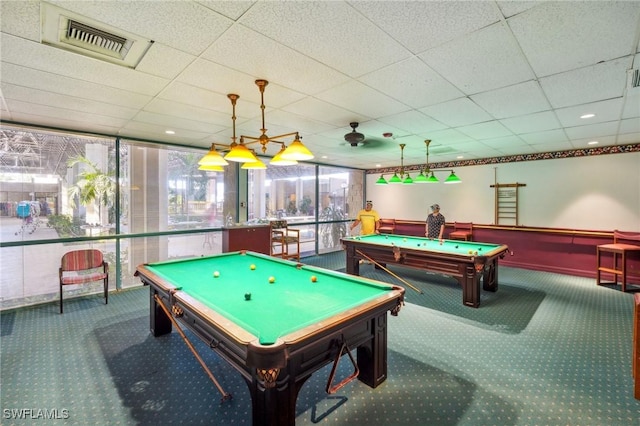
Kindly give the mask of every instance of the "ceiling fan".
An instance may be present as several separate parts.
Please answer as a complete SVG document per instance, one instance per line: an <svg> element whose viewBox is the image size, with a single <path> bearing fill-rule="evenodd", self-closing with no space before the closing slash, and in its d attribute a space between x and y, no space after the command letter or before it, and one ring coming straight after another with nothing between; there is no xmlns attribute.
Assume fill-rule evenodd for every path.
<svg viewBox="0 0 640 426"><path fill-rule="evenodd" d="M381 146L385 142L380 139L368 138L363 134L356 131L357 127L359 126L359 122L351 122L350 125L352 131L344 135L345 142L340 144L343 145L353 147L361 147L372 148Z"/></svg>

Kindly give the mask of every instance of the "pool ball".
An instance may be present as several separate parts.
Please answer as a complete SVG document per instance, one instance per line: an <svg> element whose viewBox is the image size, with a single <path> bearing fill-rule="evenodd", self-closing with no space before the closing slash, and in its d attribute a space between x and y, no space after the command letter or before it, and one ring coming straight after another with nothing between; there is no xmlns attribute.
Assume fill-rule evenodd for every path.
<svg viewBox="0 0 640 426"><path fill-rule="evenodd" d="M457 245L455 245L455 248L457 249L460 247Z"/></svg>
<svg viewBox="0 0 640 426"><path fill-rule="evenodd" d="M420 247L420 243L418 243L417 246Z"/></svg>
<svg viewBox="0 0 640 426"><path fill-rule="evenodd" d="M475 250L474 255L478 255L478 251L476 251Z"/></svg>
<svg viewBox="0 0 640 426"><path fill-rule="evenodd" d="M468 253L468 254L472 255L473 254L473 250L469 250Z"/></svg>
<svg viewBox="0 0 640 426"><path fill-rule="evenodd" d="M247 301L251 299L251 293L245 293L244 297Z"/></svg>
<svg viewBox="0 0 640 426"><path fill-rule="evenodd" d="M408 240L405 238L403 238L403 242L406 242Z"/></svg>
<svg viewBox="0 0 640 426"><path fill-rule="evenodd" d="M216 272L213 272L213 276L216 278L217 278L221 275L220 274L218 271L214 271Z"/></svg>
<svg viewBox="0 0 640 426"><path fill-rule="evenodd" d="M388 239L388 236L385 235L385 239Z"/></svg>
<svg viewBox="0 0 640 426"><path fill-rule="evenodd" d="M480 248L478 248L479 251L483 251L482 250L481 246Z"/></svg>
<svg viewBox="0 0 640 426"><path fill-rule="evenodd" d="M268 278L269 283L274 283L275 281L275 277L271 276L270 278L269 276L269 280Z"/></svg>
<svg viewBox="0 0 640 426"><path fill-rule="evenodd" d="M252 264L251 263L250 268L251 270L255 270L256 269L256 265Z"/></svg>
<svg viewBox="0 0 640 426"><path fill-rule="evenodd" d="M315 282L317 281L317 277L315 275L310 277L311 282Z"/></svg>

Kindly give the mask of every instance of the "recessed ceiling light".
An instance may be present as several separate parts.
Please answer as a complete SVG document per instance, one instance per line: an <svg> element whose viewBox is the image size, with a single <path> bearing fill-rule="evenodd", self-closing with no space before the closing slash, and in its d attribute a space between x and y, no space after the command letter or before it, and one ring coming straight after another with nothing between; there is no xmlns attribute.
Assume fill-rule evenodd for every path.
<svg viewBox="0 0 640 426"><path fill-rule="evenodd" d="M380 168L381 166L381 164L376 164L375 166L376 168Z"/></svg>
<svg viewBox="0 0 640 426"><path fill-rule="evenodd" d="M595 145L599 143L600 142L593 140L595 141L590 141L589 140L588 145Z"/></svg>
<svg viewBox="0 0 640 426"><path fill-rule="evenodd" d="M166 130L165 133L171 135L175 134L175 131L171 130Z"/></svg>
<svg viewBox="0 0 640 426"><path fill-rule="evenodd" d="M329 158L325 155L321 156L322 159L326 159Z"/></svg>
<svg viewBox="0 0 640 426"><path fill-rule="evenodd" d="M587 113L589 114L585 114L579 117L582 119L585 119L595 117L595 114L591 113Z"/></svg>
<svg viewBox="0 0 640 426"><path fill-rule="evenodd" d="M462 159L465 157L461 155L456 157L458 159Z"/></svg>

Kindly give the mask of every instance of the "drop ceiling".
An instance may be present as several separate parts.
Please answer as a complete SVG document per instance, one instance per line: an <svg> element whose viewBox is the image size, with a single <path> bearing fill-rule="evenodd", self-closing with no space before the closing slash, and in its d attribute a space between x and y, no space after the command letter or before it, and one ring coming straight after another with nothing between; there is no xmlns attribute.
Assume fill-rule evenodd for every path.
<svg viewBox="0 0 640 426"><path fill-rule="evenodd" d="M440 162L587 148L592 140L603 146L640 143L640 87L633 87L632 75L640 66L640 2L628 1L463 1L287 1L53 1L0 1L1 119L8 123L23 123L206 148L213 143L230 144L232 135L231 104L226 94L238 93L236 133L257 137L261 127L260 94L255 79L269 80L264 94L266 131L269 136L298 131L319 162L366 169L399 165L399 144L404 143L404 165L425 163L425 139L431 139L430 162ZM50 42L51 32L64 33L63 17L132 39L127 54L136 52L135 60L116 61ZM343 140L351 122L359 122L358 131L366 136L364 145L353 147ZM280 147L273 145L266 154L274 155ZM593 118L579 118L589 112Z"/></svg>

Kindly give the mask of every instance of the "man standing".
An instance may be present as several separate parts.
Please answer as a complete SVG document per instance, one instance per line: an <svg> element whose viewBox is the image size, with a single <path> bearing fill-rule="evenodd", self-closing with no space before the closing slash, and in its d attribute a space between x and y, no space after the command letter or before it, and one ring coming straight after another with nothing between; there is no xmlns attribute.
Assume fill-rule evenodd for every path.
<svg viewBox="0 0 640 426"><path fill-rule="evenodd" d="M378 212L375 210L373 210L373 205L372 201L367 200L366 203L365 208L360 210L357 215L355 220L352 224L350 228L352 230L361 223L360 235L368 235L376 233L379 233L380 219Z"/></svg>
<svg viewBox="0 0 640 426"><path fill-rule="evenodd" d="M443 235L445 224L445 218L440 212L440 206L437 204L435 204L430 207L432 212L428 216L426 221L425 232L425 237L432 239L438 239L442 244L443 240Z"/></svg>

